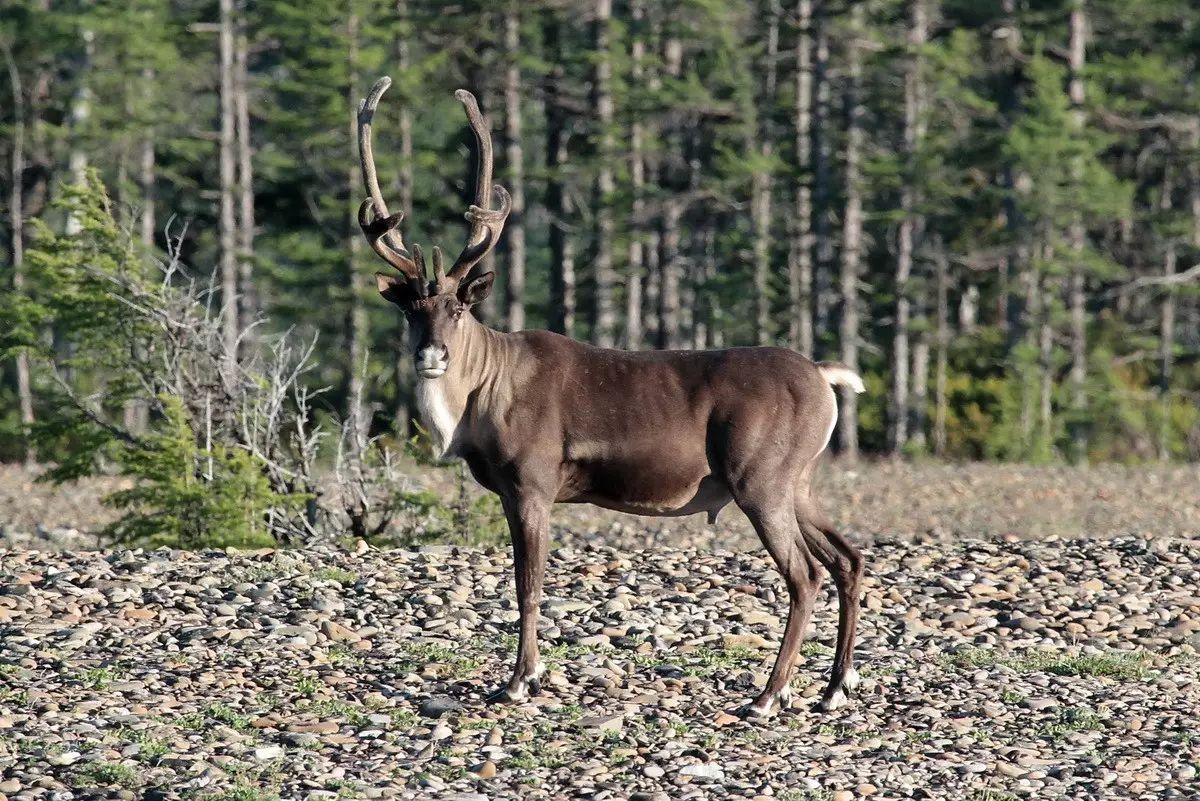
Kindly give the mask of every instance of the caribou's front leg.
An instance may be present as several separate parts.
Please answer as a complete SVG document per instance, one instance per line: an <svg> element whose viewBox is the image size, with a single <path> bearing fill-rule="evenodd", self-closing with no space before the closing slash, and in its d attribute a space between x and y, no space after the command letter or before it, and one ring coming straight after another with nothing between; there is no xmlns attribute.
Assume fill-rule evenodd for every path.
<svg viewBox="0 0 1200 801"><path fill-rule="evenodd" d="M537 624L548 550L550 501L525 497L502 498L512 538L515 566L517 599L520 618L519 647L514 675L508 684L489 697L491 702L518 702L540 691L540 677L546 667L540 662L537 638Z"/></svg>

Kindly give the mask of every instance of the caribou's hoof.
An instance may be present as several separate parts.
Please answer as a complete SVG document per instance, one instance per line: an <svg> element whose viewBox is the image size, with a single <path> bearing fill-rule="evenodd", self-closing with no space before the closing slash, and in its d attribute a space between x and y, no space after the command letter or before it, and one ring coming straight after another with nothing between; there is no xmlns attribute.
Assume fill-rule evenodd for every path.
<svg viewBox="0 0 1200 801"><path fill-rule="evenodd" d="M506 686L499 689L490 694L486 698L487 704L514 704L524 702L529 696L524 684L515 687L511 686Z"/></svg>
<svg viewBox="0 0 1200 801"><path fill-rule="evenodd" d="M815 708L819 711L824 712L833 711L847 705L849 696L860 686L862 680L860 675L854 668L850 668L846 672L838 686L827 689L822 698Z"/></svg>
<svg viewBox="0 0 1200 801"><path fill-rule="evenodd" d="M751 703L744 706L738 712L739 716L747 720L767 720L779 712L789 707L791 702L791 693L790 688L786 688L782 691L773 695L761 695Z"/></svg>
<svg viewBox="0 0 1200 801"><path fill-rule="evenodd" d="M817 704L815 708L820 712L831 712L843 707L848 703L848 699L844 690L840 688L830 693L826 693Z"/></svg>
<svg viewBox="0 0 1200 801"><path fill-rule="evenodd" d="M761 706L757 701L745 705L738 709L737 716L747 721L764 721L769 719L775 715L777 711L773 705Z"/></svg>
<svg viewBox="0 0 1200 801"><path fill-rule="evenodd" d="M488 703L500 704L525 702L532 695L540 695L542 688L541 677L545 670L545 666L540 664L533 674L522 678L515 678L506 686L498 690L487 697Z"/></svg>

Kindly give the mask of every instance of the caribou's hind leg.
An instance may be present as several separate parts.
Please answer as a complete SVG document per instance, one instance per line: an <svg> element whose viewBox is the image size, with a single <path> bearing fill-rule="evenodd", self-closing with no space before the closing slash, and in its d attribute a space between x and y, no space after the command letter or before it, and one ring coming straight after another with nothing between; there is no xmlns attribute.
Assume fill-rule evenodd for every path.
<svg viewBox="0 0 1200 801"><path fill-rule="evenodd" d="M836 648L830 681L817 707L823 711L833 710L845 705L847 693L856 689L860 679L853 665L853 656L859 612L860 591L863 572L863 559L860 551L836 530L829 519L811 498L802 496L798 500L796 510L797 521L810 551L832 574L837 591L839 606L839 621Z"/></svg>
<svg viewBox="0 0 1200 801"><path fill-rule="evenodd" d="M789 594L789 611L781 646L767 684L757 698L742 711L749 717L767 717L790 704L790 680L792 669L809 623L816 594L821 580L820 567L805 544L791 509L785 504L774 503L768 508L738 501L782 574Z"/></svg>

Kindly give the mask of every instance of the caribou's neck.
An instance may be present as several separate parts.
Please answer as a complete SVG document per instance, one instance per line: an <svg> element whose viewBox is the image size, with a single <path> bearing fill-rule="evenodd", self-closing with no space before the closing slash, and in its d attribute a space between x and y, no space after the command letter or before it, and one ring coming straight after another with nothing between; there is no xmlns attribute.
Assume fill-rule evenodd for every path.
<svg viewBox="0 0 1200 801"><path fill-rule="evenodd" d="M490 328L468 314L463 317L463 329L455 338L450 352L447 373L436 379L417 378L416 399L422 423L430 434L435 455L452 456L468 435L472 422L481 422L477 419L501 413L511 399L511 378L517 344L510 336ZM472 420L465 420L468 401L473 401Z"/></svg>

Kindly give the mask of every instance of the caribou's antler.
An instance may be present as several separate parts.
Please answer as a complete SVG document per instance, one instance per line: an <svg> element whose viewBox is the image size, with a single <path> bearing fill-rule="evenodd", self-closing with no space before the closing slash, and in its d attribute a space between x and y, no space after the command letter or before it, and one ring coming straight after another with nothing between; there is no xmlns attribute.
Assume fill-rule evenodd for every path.
<svg viewBox="0 0 1200 801"><path fill-rule="evenodd" d="M358 221L368 241L377 254L385 261L415 283L423 284L422 273L413 257L404 246L403 239L398 227L403 218L403 212L390 214L379 187L373 153L371 124L380 99L391 84L391 79L385 76L376 81L368 95L360 104L357 117L360 160L364 184L369 196L359 207Z"/></svg>
<svg viewBox="0 0 1200 801"><path fill-rule="evenodd" d="M493 154L490 130L474 96L466 90L458 90L455 95L464 105L470 125L475 135L479 153L474 202L464 216L472 224L468 242L448 273L443 271L440 249L434 251L434 284L438 293L451 291L468 276L472 268L492 250L499 238L511 209L511 197L503 187L492 183ZM373 86L358 109L358 136L363 181L369 196L359 208L359 224L372 247L378 255L417 285L422 296L427 294L423 262L416 247L411 255L405 246L399 228L404 213L390 214L379 187L373 155L371 125L379 100L392 83L389 77L382 77ZM493 194L500 208L489 208Z"/></svg>
<svg viewBox="0 0 1200 801"><path fill-rule="evenodd" d="M493 153L490 129L479 108L476 98L468 90L460 89L454 95L463 104L468 120L476 139L478 148L478 161L475 190L475 203L470 206L465 216L472 226L467 245L460 254L446 277L448 282L460 283L475 265L488 254L498 241L511 208L511 196L501 185L493 185ZM490 204L493 193L501 208L491 209Z"/></svg>

